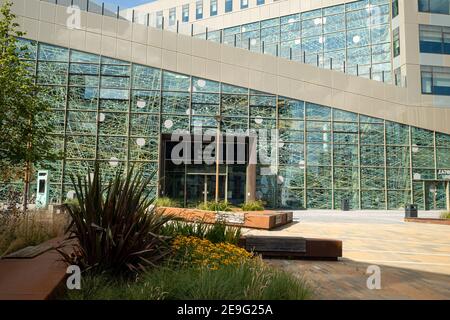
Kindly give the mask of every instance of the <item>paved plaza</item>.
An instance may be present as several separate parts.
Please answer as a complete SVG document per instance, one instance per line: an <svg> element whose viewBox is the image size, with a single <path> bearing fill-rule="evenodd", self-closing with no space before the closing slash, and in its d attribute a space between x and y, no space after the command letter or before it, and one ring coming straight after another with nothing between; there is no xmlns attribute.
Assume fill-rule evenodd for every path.
<svg viewBox="0 0 450 320"><path fill-rule="evenodd" d="M316 298L321 299L450 299L450 226L415 223L404 223L404 212L360 211L353 212L327 211L295 211L294 216L294 223L276 231L246 231L253 234L263 234L338 239L343 241L343 259L337 262L325 262L293 260L268 260L268 262L305 278L314 289ZM365 273L370 265L379 266L381 271L381 290L367 290L366 281L370 275ZM439 211L429 213L419 213L420 217L439 217Z"/></svg>

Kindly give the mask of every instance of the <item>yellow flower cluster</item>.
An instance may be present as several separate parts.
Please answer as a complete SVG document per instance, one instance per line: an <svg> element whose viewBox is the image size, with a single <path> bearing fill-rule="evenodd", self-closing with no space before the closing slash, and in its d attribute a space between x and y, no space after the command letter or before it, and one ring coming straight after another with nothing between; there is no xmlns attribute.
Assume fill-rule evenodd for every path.
<svg viewBox="0 0 450 320"><path fill-rule="evenodd" d="M172 246L178 256L182 256L183 262L200 267L206 267L215 270L219 269L221 266L234 265L238 265L242 263L246 260L250 259L254 256L245 250L235 245L228 243L219 243L215 244L207 240L194 237L178 236L173 242Z"/></svg>

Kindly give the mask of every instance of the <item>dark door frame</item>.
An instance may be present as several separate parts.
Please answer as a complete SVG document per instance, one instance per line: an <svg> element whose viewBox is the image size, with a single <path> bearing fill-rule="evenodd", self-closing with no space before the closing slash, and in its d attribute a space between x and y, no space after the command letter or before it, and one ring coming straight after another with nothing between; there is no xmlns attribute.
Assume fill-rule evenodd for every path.
<svg viewBox="0 0 450 320"><path fill-rule="evenodd" d="M246 136L245 139L247 156L246 167L247 165L246 174L246 184L245 188L246 192L245 197L245 201L254 201L256 198L256 162L257 158L256 149L257 139L253 136ZM164 133L160 135L159 156L158 188L158 195L163 197L165 188L165 163L166 143L171 141L172 134ZM203 136L203 142L209 143L215 141L215 136L213 136L207 141ZM195 141L198 136L190 134L191 141ZM186 178L184 184L185 204L186 202ZM228 180L228 169L226 172L226 180ZM185 169L185 177L188 174ZM204 173L198 173L201 175ZM221 138L223 138L222 134Z"/></svg>

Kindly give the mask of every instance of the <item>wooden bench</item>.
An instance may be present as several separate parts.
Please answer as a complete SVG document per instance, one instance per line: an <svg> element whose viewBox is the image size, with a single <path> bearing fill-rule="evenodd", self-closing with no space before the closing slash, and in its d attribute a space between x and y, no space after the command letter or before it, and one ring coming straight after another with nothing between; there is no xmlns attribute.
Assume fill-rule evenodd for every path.
<svg viewBox="0 0 450 320"><path fill-rule="evenodd" d="M252 235L248 235L241 239L240 246L250 251L260 254L264 257L291 258L316 259L319 260L338 260L338 258L342 257L342 241L338 240L322 239L315 239L299 237L256 236Z"/></svg>

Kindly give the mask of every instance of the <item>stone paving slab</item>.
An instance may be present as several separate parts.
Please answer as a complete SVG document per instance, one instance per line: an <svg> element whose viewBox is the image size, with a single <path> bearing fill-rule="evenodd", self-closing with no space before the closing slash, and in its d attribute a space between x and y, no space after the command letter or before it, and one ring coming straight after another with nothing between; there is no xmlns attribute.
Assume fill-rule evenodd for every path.
<svg viewBox="0 0 450 320"><path fill-rule="evenodd" d="M366 274L368 268L371 264L344 259L339 262L292 261L282 260L264 260L269 264L287 271L301 278L305 279L309 286L312 287L314 299L335 300L386 300L403 299L426 300L437 300L450 299L450 281L449 276L445 275L379 265L381 273L381 290L372 290L368 289L366 283L370 274Z"/></svg>
<svg viewBox="0 0 450 320"><path fill-rule="evenodd" d="M301 236L311 238L327 238L343 240L343 260L338 262L323 262L275 260L269 261L300 276L304 274L318 289L317 298L338 299L450 299L450 226L412 223L405 222L403 212L368 212L346 213L338 212L305 211L293 213L295 223L271 232L251 230L246 233L262 235L266 234L284 236ZM368 277L365 273L368 265L377 265L381 267L384 289L376 292L367 289L365 283ZM430 217L439 215L437 213L421 214Z"/></svg>

